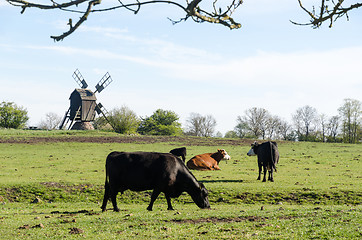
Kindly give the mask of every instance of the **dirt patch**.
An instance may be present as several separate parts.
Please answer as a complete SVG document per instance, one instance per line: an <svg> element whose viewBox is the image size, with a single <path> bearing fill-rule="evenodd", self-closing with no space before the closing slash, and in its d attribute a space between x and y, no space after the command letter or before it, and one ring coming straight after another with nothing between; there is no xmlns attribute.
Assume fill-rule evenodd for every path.
<svg viewBox="0 0 362 240"><path fill-rule="evenodd" d="M265 217L253 216L245 216L245 217L225 218L210 217L210 218L190 219L179 219L167 220L167 222L172 222L181 224L188 223L194 224L203 223L221 223L219 222L226 223L238 222L247 221L254 222L265 221L269 218Z"/></svg>
<svg viewBox="0 0 362 240"><path fill-rule="evenodd" d="M254 140L238 139L227 139L211 138L191 137L181 136L183 137L171 136L103 136L105 137L99 136L53 136L51 137L38 137L0 138L0 143L26 144L30 144L60 142L73 142L96 143L138 143L142 144L146 143L149 144L162 142L173 143L179 145L180 143L186 146L221 146L226 145L239 146L243 146L250 145Z"/></svg>

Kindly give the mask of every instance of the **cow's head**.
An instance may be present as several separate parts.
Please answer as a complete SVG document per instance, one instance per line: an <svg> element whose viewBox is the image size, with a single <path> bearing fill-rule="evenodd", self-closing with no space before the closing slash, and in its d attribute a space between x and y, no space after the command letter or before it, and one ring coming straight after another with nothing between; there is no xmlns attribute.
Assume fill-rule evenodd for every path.
<svg viewBox="0 0 362 240"><path fill-rule="evenodd" d="M218 152L223 156L222 160L230 160L231 158L228 154L224 149L218 149Z"/></svg>
<svg viewBox="0 0 362 240"><path fill-rule="evenodd" d="M190 192L190 194L193 200L199 208L205 209L206 208L210 208L210 205L208 197L208 191L202 183L199 183L199 187L193 192Z"/></svg>
<svg viewBox="0 0 362 240"><path fill-rule="evenodd" d="M255 149L259 144L255 141L252 145L251 143L251 148L248 152L247 155L250 156L254 156L258 155L255 153Z"/></svg>

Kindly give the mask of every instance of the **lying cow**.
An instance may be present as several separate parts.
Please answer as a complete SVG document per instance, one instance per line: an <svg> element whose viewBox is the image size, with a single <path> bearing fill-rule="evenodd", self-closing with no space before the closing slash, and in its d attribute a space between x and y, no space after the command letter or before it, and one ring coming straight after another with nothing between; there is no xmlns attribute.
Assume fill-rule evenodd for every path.
<svg viewBox="0 0 362 240"><path fill-rule="evenodd" d="M185 163L186 155L186 148L184 147L180 147L182 148L176 148L170 151L170 153L176 156L181 157L184 163Z"/></svg>
<svg viewBox="0 0 362 240"><path fill-rule="evenodd" d="M111 152L106 159L106 173L105 190L102 207L102 211L106 210L108 199L110 198L112 202L114 211L118 212L119 208L117 206L116 197L119 192L123 193L127 189L135 191L153 190L150 203L146 210L151 211L155 200L162 191L165 195L168 206L168 210L173 210L170 198L175 198L180 196L183 192L187 192L199 208L209 208L208 192L202 183L199 183L181 160L175 156L169 153L139 152Z"/></svg>
<svg viewBox="0 0 362 240"><path fill-rule="evenodd" d="M279 160L279 153L277 144L278 143L269 141L261 144L256 143L255 141L252 145L251 143L251 148L247 154L249 156L253 156L257 155L258 160L259 174L257 180L261 180L261 172L263 167L264 173L263 183L264 182L266 182L266 173L268 170L268 180L272 182L274 182L273 175L273 170L277 171L276 166Z"/></svg>
<svg viewBox="0 0 362 240"><path fill-rule="evenodd" d="M187 162L187 166L189 169L198 170L220 170L220 169L218 165L221 160L227 160L231 159L227 152L223 149L218 149L217 152L213 153L208 153L197 155L192 158Z"/></svg>

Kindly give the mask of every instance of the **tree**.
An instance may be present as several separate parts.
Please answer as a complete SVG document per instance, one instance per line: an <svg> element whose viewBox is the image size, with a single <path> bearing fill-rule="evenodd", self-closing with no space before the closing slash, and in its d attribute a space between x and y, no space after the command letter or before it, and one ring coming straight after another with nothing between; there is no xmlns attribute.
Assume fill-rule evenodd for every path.
<svg viewBox="0 0 362 240"><path fill-rule="evenodd" d="M139 128L138 127L138 132L142 134L157 135L178 135L182 133L181 125L178 121L179 119L178 115L172 111L162 110L163 109L158 109L149 117L141 118L141 122Z"/></svg>
<svg viewBox="0 0 362 240"><path fill-rule="evenodd" d="M281 120L279 125L278 128L278 135L279 135L281 139L291 141L295 141L296 139L294 131L293 132L292 127L287 121Z"/></svg>
<svg viewBox="0 0 362 240"><path fill-rule="evenodd" d="M209 115L203 116L201 114L195 113L191 113L189 118L187 119L186 134L193 136L209 137L213 136L215 129L216 125L216 121L213 116Z"/></svg>
<svg viewBox="0 0 362 240"><path fill-rule="evenodd" d="M120 0L116 1L110 6L104 6L101 0L66 0L62 3L58 3L52 0L49 0L49 4L41 4L42 0L32 0L35 2L29 2L25 0L5 0L11 5L22 8L21 13L22 15L27 8L36 8L44 10L57 10L70 12L78 15L74 23L72 18L68 19L69 30L58 36L50 36L56 41L62 40L71 34L82 24L87 20L90 15L94 13L105 12L122 9L138 14L144 5L157 4L169 4L179 9L185 13L184 17L178 20L169 20L174 24L191 19L198 23L208 22L209 23L220 24L231 29L237 29L241 27L241 24L237 22L231 17L236 10L243 4L243 0L228 0L226 4L223 0L218 0L208 1L204 5L202 0L184 0L184 2L169 0L132 0L128 3L124 3ZM348 14L349 12L362 6L361 1L347 6L343 5L345 0L322 0L319 7L312 6L312 10L308 10L303 4L303 0L298 0L300 7L311 19L309 23L302 24L290 21L297 25L310 25L315 28L319 27L326 21L330 21L330 27L332 27L332 23L344 16L349 19ZM321 9L316 12L315 9Z"/></svg>
<svg viewBox="0 0 362 240"><path fill-rule="evenodd" d="M225 133L224 138L238 138L239 137L235 131L229 131Z"/></svg>
<svg viewBox="0 0 362 240"><path fill-rule="evenodd" d="M281 120L278 116L274 116L270 115L267 119L265 124L267 125L265 126L266 134L267 138L271 139L275 139L279 138L278 133L279 127L281 124Z"/></svg>
<svg viewBox="0 0 362 240"><path fill-rule="evenodd" d="M249 130L248 124L243 117L239 116L237 118L237 124L234 128L234 131L239 138L244 138L247 134Z"/></svg>
<svg viewBox="0 0 362 240"><path fill-rule="evenodd" d="M122 106L121 108L115 108L108 113L110 114L106 117L111 124L113 128L117 133L126 134L136 133L138 128L140 124L140 120L136 113L130 109L126 106ZM106 119L103 118L105 117L100 117L104 127L107 123ZM101 126L97 126L97 128L101 127L102 125Z"/></svg>
<svg viewBox="0 0 362 240"><path fill-rule="evenodd" d="M345 6L344 4L345 0L321 0L321 3L319 7L312 6L312 10L309 10L303 5L302 0L298 0L300 6L311 18L309 23L302 24L291 21L293 23L299 25L310 25L314 28L320 27L324 22L328 21L330 22L329 27L332 27L333 23L345 15L348 21L349 19L348 13L352 10L362 7L362 2L355 1L355 3Z"/></svg>
<svg viewBox="0 0 362 240"><path fill-rule="evenodd" d="M56 113L50 112L45 115L45 120L42 120L39 125L39 128L43 129L52 130L56 129L59 125L61 121L61 116L57 115Z"/></svg>
<svg viewBox="0 0 362 240"><path fill-rule="evenodd" d="M326 141L326 137L327 125L328 124L327 121L327 116L324 114L320 114L318 117L318 121L320 129L321 137L322 142L325 142Z"/></svg>
<svg viewBox="0 0 362 240"><path fill-rule="evenodd" d="M296 128L296 131L298 135L298 140L303 141L309 141L311 136L310 135L314 130L315 124L317 117L317 110L314 108L310 106L307 105L303 107L298 109L297 109L296 113L292 116L294 124Z"/></svg>
<svg viewBox="0 0 362 240"><path fill-rule="evenodd" d="M3 101L0 105L0 127L7 128L16 128L14 129L25 127L26 122L30 119L27 115L27 111L25 108L17 106L15 103L11 102L7 102Z"/></svg>
<svg viewBox="0 0 362 240"><path fill-rule="evenodd" d="M352 99L345 99L343 104L338 110L341 117L342 123L342 128L343 138L345 142L352 143L356 143L358 142L360 137L359 134L361 126L361 124L362 118L361 120L362 114L361 101L356 100Z"/></svg>
<svg viewBox="0 0 362 240"><path fill-rule="evenodd" d="M55 10L71 12L80 16L74 23L72 19L68 19L69 30L58 36L52 36L50 37L56 41L60 41L74 32L80 25L86 21L90 14L98 12L105 12L119 9L123 9L137 14L144 5L155 4L168 4L178 8L185 13L185 17L175 21L170 19L174 25L175 24L190 19L198 23L206 22L223 25L231 29L236 29L241 27L240 23L235 22L231 16L234 12L243 2L243 0L228 0L229 2L225 4L222 0L213 0L212 3L208 1L206 6L200 4L203 0L185 0L182 4L181 1L163 0L133 0L128 3L124 3L123 1L114 1L114 5L101 7L104 5L101 0L67 0L63 3L58 3L52 0L49 1L49 4L41 4L34 0L34 2L30 2L23 0L6 0L9 4L22 8L21 13L24 13L27 8L36 8L44 10Z"/></svg>
<svg viewBox="0 0 362 240"><path fill-rule="evenodd" d="M266 131L266 123L270 117L269 113L266 109L262 108L253 107L253 108L246 110L244 120L247 124L249 129L256 138L262 137L262 139L265 139Z"/></svg>
<svg viewBox="0 0 362 240"><path fill-rule="evenodd" d="M327 133L328 137L327 138L329 142L336 142L337 140L336 135L337 137L339 127L340 119L340 117L338 116L332 116L329 120L327 126Z"/></svg>

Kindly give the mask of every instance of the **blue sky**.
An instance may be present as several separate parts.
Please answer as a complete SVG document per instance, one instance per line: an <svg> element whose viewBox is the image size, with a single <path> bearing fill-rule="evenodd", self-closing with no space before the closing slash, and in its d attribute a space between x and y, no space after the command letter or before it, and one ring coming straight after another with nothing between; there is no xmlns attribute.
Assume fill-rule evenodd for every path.
<svg viewBox="0 0 362 240"><path fill-rule="evenodd" d="M27 109L30 117L29 126L37 125L50 111L63 116L69 105L69 96L77 85L72 77L74 70L78 68L92 89L105 73L109 72L114 82L96 97L108 110L125 105L142 117L149 116L157 109L172 110L180 116L180 121L184 126L191 112L214 116L217 122L216 130L224 133L234 128L237 117L251 107L262 107L290 122L291 116L298 108L309 105L328 116L336 115L345 98L361 100L362 84L362 15L360 10L349 13L349 21L343 18L336 22L333 28L328 28L328 23L318 29L293 25L288 20L306 22L310 19L299 7L297 0L279 0L277 5L269 0L245 0L243 5L234 13L234 18L242 24L241 29L232 31L222 26L205 23L197 24L189 20L173 26L167 17L178 20L184 13L169 5L144 6L137 15L123 10L104 13L91 14L86 22L73 34L61 42L55 42L49 37L66 31L68 19L79 17L63 12L28 9L21 15L20 10L0 0L0 100L13 102ZM320 1L306 0L305 4L309 5ZM111 0L104 0L102 4L108 4Z"/></svg>

